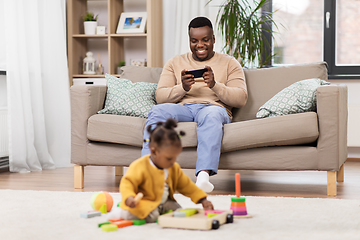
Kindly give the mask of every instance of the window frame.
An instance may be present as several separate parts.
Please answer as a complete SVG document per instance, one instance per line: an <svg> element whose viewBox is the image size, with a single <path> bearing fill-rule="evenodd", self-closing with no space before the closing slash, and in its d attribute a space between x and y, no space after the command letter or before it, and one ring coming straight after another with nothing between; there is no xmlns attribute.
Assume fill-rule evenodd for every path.
<svg viewBox="0 0 360 240"><path fill-rule="evenodd" d="M336 0L324 0L323 24L323 59L328 65L328 79L360 79L360 64L357 66L344 65L338 66L336 64ZM266 12L272 12L273 0L266 1L267 2L262 10L262 15L266 14ZM264 31L264 40L270 43L272 49L273 43L269 33ZM329 28L326 27L326 14L328 12L330 13ZM271 28L272 26L267 23L263 23L263 27ZM266 51L266 55L272 54L272 51Z"/></svg>
<svg viewBox="0 0 360 240"><path fill-rule="evenodd" d="M324 0L324 24L323 28L324 36L323 57L324 61L328 63L328 75L329 79L360 79L360 66L355 66L345 65L337 66L336 63L336 0ZM326 13L328 12L330 13L329 28L326 27Z"/></svg>

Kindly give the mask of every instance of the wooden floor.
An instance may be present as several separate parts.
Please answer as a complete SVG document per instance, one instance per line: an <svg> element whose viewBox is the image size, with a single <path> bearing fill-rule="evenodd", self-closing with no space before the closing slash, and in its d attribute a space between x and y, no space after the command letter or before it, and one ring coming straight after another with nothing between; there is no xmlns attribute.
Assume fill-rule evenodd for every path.
<svg viewBox="0 0 360 240"><path fill-rule="evenodd" d="M16 173L4 172L0 173L0 189L33 190L68 191L99 191L118 192L118 188L121 177L115 175L114 167L103 167L89 166L85 168L85 188L80 190L73 189L73 168L61 168L54 170L46 170L38 172L24 173ZM297 197L312 197L327 198L327 176L326 172L305 171L300 172L280 171L240 171L241 177L241 187L242 195L247 196L274 196ZM347 199L360 199L360 161L347 161L345 165L345 179L343 183L338 183L337 188L338 194L336 198ZM234 194L235 185L234 180L234 175L237 171L222 170L215 176L211 177L211 182L215 185L215 189L211 194ZM188 175L195 181L194 170L183 170Z"/></svg>

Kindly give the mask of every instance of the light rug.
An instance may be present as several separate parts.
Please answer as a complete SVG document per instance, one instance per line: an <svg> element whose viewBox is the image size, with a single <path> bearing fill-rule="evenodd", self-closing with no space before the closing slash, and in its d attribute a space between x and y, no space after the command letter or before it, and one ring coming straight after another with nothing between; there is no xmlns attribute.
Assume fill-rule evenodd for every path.
<svg viewBox="0 0 360 240"><path fill-rule="evenodd" d="M220 239L224 240L247 239L360 239L360 200L318 199L267 197L246 197L246 203L249 214L254 217L247 219L235 219L233 224L225 224L216 230L204 231L172 229L163 229L156 223L123 228L113 232L104 232L96 225L107 220L107 215L88 219L80 218L81 213L91 210L90 201L93 192L75 192L0 190L0 239L8 240L17 239L81 239L88 240L113 239L120 240L143 239L169 239L173 240L204 239ZM230 209L230 196L208 196L213 203L216 209ZM176 193L175 198L184 208L201 207L192 203L189 199ZM121 195L117 193L111 193L114 200L114 205L121 201Z"/></svg>

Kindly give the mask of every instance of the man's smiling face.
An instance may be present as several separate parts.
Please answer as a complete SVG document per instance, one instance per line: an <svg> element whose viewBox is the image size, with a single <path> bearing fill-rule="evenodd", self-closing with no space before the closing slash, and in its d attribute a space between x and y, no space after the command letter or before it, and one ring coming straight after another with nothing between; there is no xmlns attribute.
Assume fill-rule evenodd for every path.
<svg viewBox="0 0 360 240"><path fill-rule="evenodd" d="M206 26L202 27L194 28L190 28L189 33L190 47L191 51L193 54L193 58L198 61L204 61L208 60L214 55L213 46L215 42L215 38L213 32L213 31L210 27Z"/></svg>

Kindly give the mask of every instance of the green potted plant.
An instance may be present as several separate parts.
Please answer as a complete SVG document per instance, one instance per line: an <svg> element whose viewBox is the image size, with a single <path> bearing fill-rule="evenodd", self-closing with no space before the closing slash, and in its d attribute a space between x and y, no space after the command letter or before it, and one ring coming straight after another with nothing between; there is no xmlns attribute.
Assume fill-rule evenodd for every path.
<svg viewBox="0 0 360 240"><path fill-rule="evenodd" d="M84 24L84 31L86 35L94 35L96 33L97 21L98 15L95 16L94 13L90 12L85 12L87 13L83 16Z"/></svg>
<svg viewBox="0 0 360 240"><path fill-rule="evenodd" d="M119 61L117 68L117 74L121 74L122 72L122 71L121 67L124 66L125 66L125 62L126 61L123 60Z"/></svg>
<svg viewBox="0 0 360 240"><path fill-rule="evenodd" d="M272 17L273 17L273 13L269 12L264 15L259 13L259 10L263 8L269 0L255 0L251 1L245 0L225 0L221 6L216 19L217 24L222 36L225 40L225 44L224 48L227 54L234 56L240 63L244 67L263 67L266 65L271 64L271 60L272 56L265 58L267 52L270 47L270 43L263 37L266 31L273 40L274 31L270 28L263 28L263 23L272 24L276 29L278 28Z"/></svg>

